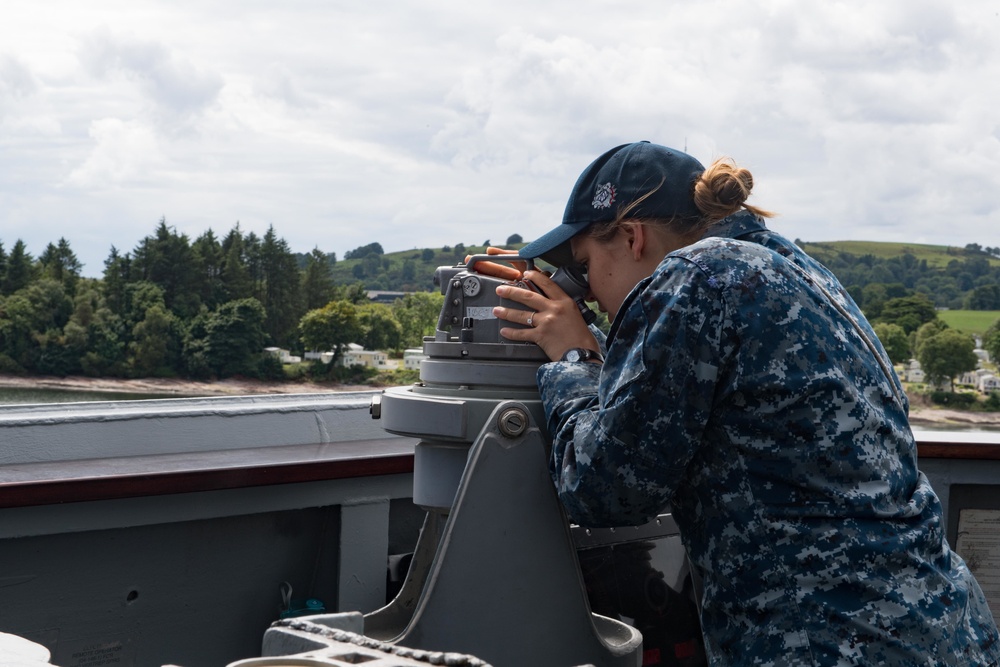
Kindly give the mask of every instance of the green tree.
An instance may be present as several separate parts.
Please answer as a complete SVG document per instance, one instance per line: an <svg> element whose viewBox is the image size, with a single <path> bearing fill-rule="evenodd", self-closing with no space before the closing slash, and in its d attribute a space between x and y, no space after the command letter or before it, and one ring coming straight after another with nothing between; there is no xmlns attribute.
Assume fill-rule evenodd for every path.
<svg viewBox="0 0 1000 667"><path fill-rule="evenodd" d="M994 284L988 284L974 288L971 293L966 297L965 308L972 310L996 310L1000 309L1000 285Z"/></svg>
<svg viewBox="0 0 1000 667"><path fill-rule="evenodd" d="M108 375L121 377L127 375L126 355L127 349L122 318L104 305L94 311L93 318L87 328L88 343L87 350L81 357L81 370L87 375L96 377Z"/></svg>
<svg viewBox="0 0 1000 667"><path fill-rule="evenodd" d="M305 349L312 351L334 351L334 362L341 356L343 348L348 344L360 340L362 329L357 306L349 301L339 300L331 302L322 308L309 311L303 317L299 325L300 338Z"/></svg>
<svg viewBox="0 0 1000 667"><path fill-rule="evenodd" d="M248 298L223 303L215 312L201 314L193 319L184 341L183 351L185 368L194 376L213 375L220 378L236 375L256 376L266 337L264 331L265 311L258 299Z"/></svg>
<svg viewBox="0 0 1000 667"><path fill-rule="evenodd" d="M222 303L228 300L225 287L222 278L222 270L224 255L222 246L210 228L192 243L193 260L196 271L193 286L197 293L201 303L210 310L214 310Z"/></svg>
<svg viewBox="0 0 1000 667"><path fill-rule="evenodd" d="M509 247L518 244L523 243L523 237L519 234L512 234L507 238L506 242L506 246Z"/></svg>
<svg viewBox="0 0 1000 667"><path fill-rule="evenodd" d="M306 259L306 265L302 280L302 294L304 305L307 311L320 308L333 300L333 282L330 270L330 263L327 256L318 247L314 247Z"/></svg>
<svg viewBox="0 0 1000 667"><path fill-rule="evenodd" d="M415 262L411 259L404 260L401 272L401 279L405 282L410 283L416 278L416 267Z"/></svg>
<svg viewBox="0 0 1000 667"><path fill-rule="evenodd" d="M60 238L57 244L49 243L39 257L38 262L41 269L41 275L57 281L63 284L68 294L73 295L83 267L65 238Z"/></svg>
<svg viewBox="0 0 1000 667"><path fill-rule="evenodd" d="M364 305L370 303L368 292L363 283L356 282L348 286L339 286L335 287L333 300L345 300L357 305Z"/></svg>
<svg viewBox="0 0 1000 667"><path fill-rule="evenodd" d="M954 378L964 372L974 370L977 365L978 360L973 351L975 346L972 337L952 329L948 329L926 339L918 351L918 359L931 384L940 384L943 380L948 379L952 391L954 391Z"/></svg>
<svg viewBox="0 0 1000 667"><path fill-rule="evenodd" d="M120 315L124 310L126 302L126 287L130 281L131 269L131 258L130 254L121 255L116 247L112 245L108 257L104 263L102 290L107 307L114 313Z"/></svg>
<svg viewBox="0 0 1000 667"><path fill-rule="evenodd" d="M157 285L162 289L166 307L181 318L187 319L197 314L201 303L198 292L198 267L188 237L167 226L165 218L161 218L154 235L145 237L132 252L131 273L131 280L145 280Z"/></svg>
<svg viewBox="0 0 1000 667"><path fill-rule="evenodd" d="M941 333L949 328L946 322L938 319L923 324L916 332L911 334L911 349L915 355L919 355L919 351L924 341L935 335Z"/></svg>
<svg viewBox="0 0 1000 667"><path fill-rule="evenodd" d="M262 280L258 283L260 287L258 298L265 310L265 332L276 345L289 346L294 342L297 326L304 312L301 303L301 273L296 259L284 239L279 239L272 225L265 235L260 246L260 273Z"/></svg>
<svg viewBox="0 0 1000 667"><path fill-rule="evenodd" d="M33 335L37 346L37 356L35 362L35 372L47 375L65 376L79 371L79 355L74 353L72 346L68 344L63 329L50 329L44 332L38 332Z"/></svg>
<svg viewBox="0 0 1000 667"><path fill-rule="evenodd" d="M1000 318L985 331L982 341L982 348L988 352L990 356L990 360L996 363L1000 363Z"/></svg>
<svg viewBox="0 0 1000 667"><path fill-rule="evenodd" d="M132 333L132 341L128 347L128 362L134 377L173 377L176 373L180 348L180 339L176 317L161 305L157 304L147 309L143 320L136 324Z"/></svg>
<svg viewBox="0 0 1000 667"><path fill-rule="evenodd" d="M221 245L222 249L222 256L220 268L220 278L225 300L237 300L251 297L254 293L253 285L248 267L248 255L244 237L237 223L224 238Z"/></svg>
<svg viewBox="0 0 1000 667"><path fill-rule="evenodd" d="M863 304L863 309L865 314L869 319L874 321L880 316L886 300L887 300L886 289L884 285L880 283L867 283L861 289L861 298L858 303Z"/></svg>
<svg viewBox="0 0 1000 667"><path fill-rule="evenodd" d="M873 326L875 332L885 349L893 363L905 363L911 358L910 345L906 332L898 325L894 324L878 323Z"/></svg>
<svg viewBox="0 0 1000 667"><path fill-rule="evenodd" d="M392 308L385 304L371 303L358 308L358 313L361 330L358 342L365 348L371 350L397 350L401 349L402 329L395 317Z"/></svg>
<svg viewBox="0 0 1000 667"><path fill-rule="evenodd" d="M393 312L401 327L401 346L406 347L420 347L424 336L433 335L444 303L444 296L439 292L430 293L424 292L416 292L407 294L402 298L395 301L393 305Z"/></svg>
<svg viewBox="0 0 1000 667"><path fill-rule="evenodd" d="M128 283L125 287L124 294L124 301L121 313L123 324L127 331L132 331L136 325L144 319L149 309L158 306L166 308L164 291L160 286L148 281L142 280Z"/></svg>
<svg viewBox="0 0 1000 667"><path fill-rule="evenodd" d="M63 284L44 277L2 300L0 304L0 349L25 370L47 373L65 373L67 361L61 357L63 353L59 348L63 343L61 339L63 329L73 312L73 303L66 293Z"/></svg>
<svg viewBox="0 0 1000 667"><path fill-rule="evenodd" d="M883 306L878 321L891 324L897 324L908 333L915 331L922 325L937 318L936 310L933 303L925 294L915 294L910 296L893 298L886 301Z"/></svg>
<svg viewBox="0 0 1000 667"><path fill-rule="evenodd" d="M3 294L12 294L27 286L34 279L34 262L23 241L18 239L6 259L6 267L2 282Z"/></svg>
<svg viewBox="0 0 1000 667"><path fill-rule="evenodd" d="M347 252L345 253L344 258L345 260L352 259L362 259L371 255L383 255L384 251L380 243L374 242Z"/></svg>

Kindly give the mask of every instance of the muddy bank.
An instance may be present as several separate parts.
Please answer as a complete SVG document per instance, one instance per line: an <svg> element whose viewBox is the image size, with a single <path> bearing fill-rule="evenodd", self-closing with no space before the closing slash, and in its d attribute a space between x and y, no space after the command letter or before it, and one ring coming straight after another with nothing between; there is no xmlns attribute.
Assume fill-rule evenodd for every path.
<svg viewBox="0 0 1000 667"><path fill-rule="evenodd" d="M7 375L0 375L0 387L32 389L52 389L97 392L192 396L213 396L236 395L314 393L371 390L376 387L364 385L344 385L331 383L297 382L267 382L256 380L231 378L217 381L206 382L184 379L154 378L133 379L76 377L31 377Z"/></svg>
<svg viewBox="0 0 1000 667"><path fill-rule="evenodd" d="M42 388L96 392L143 393L162 395L195 396L314 393L373 390L377 388L369 385L342 385L330 383L317 383L306 381L273 382L245 379L230 379L208 382L180 379L151 378L135 379L77 377L32 377L0 375L0 387L35 389ZM979 412L952 410L926 405L911 405L910 420L914 425L953 425L957 426L1000 425L1000 412Z"/></svg>
<svg viewBox="0 0 1000 667"><path fill-rule="evenodd" d="M951 424L957 427L982 426L1000 426L1000 412L977 412L928 407L911 408L909 419L912 425L947 425Z"/></svg>

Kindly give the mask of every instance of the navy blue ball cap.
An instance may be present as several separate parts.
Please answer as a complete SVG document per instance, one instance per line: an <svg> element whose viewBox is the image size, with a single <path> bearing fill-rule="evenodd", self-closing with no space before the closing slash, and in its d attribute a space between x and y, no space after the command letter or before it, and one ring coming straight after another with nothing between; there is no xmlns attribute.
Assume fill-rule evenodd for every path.
<svg viewBox="0 0 1000 667"><path fill-rule="evenodd" d="M697 159L681 151L643 141L618 146L601 155L585 169L575 184L566 207L562 223L556 228L522 248L518 254L524 258L542 258L558 266L572 261L567 241L596 222L609 222L617 218L622 207L628 207L644 197L643 201L627 212L623 219L647 219L698 218L702 215L694 201L694 185L705 169Z"/></svg>

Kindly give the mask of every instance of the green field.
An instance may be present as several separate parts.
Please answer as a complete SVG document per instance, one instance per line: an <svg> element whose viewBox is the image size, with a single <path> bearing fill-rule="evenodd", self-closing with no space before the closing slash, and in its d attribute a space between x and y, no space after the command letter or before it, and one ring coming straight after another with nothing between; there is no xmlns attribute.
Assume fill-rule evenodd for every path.
<svg viewBox="0 0 1000 667"><path fill-rule="evenodd" d="M983 334L985 330L1000 318L1000 311L947 310L937 312L939 318L952 328L970 334Z"/></svg>
<svg viewBox="0 0 1000 667"><path fill-rule="evenodd" d="M858 257L869 255L884 259L906 255L911 255L918 261L926 261L928 266L934 268L943 268L953 260L965 260L970 256L962 247L891 242L845 241L834 242L801 242L800 247L808 253L821 261L841 253L847 253ZM1000 265L1000 258L982 255L993 266Z"/></svg>

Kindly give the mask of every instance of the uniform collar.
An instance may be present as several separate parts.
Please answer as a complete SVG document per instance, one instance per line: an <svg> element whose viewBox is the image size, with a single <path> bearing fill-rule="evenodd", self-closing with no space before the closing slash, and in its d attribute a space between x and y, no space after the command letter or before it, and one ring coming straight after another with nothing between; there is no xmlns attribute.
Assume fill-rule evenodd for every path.
<svg viewBox="0 0 1000 667"><path fill-rule="evenodd" d="M736 239L750 233L767 230L762 218L744 210L728 216L709 227L701 238L731 238ZM658 268L652 276L645 278L636 285L623 302L609 330L607 341L609 347L615 337L624 313L633 300L641 293L659 271Z"/></svg>
<svg viewBox="0 0 1000 667"><path fill-rule="evenodd" d="M724 238L738 238L748 233L766 230L763 219L747 211L743 210L726 217L708 228L701 238L719 237Z"/></svg>

